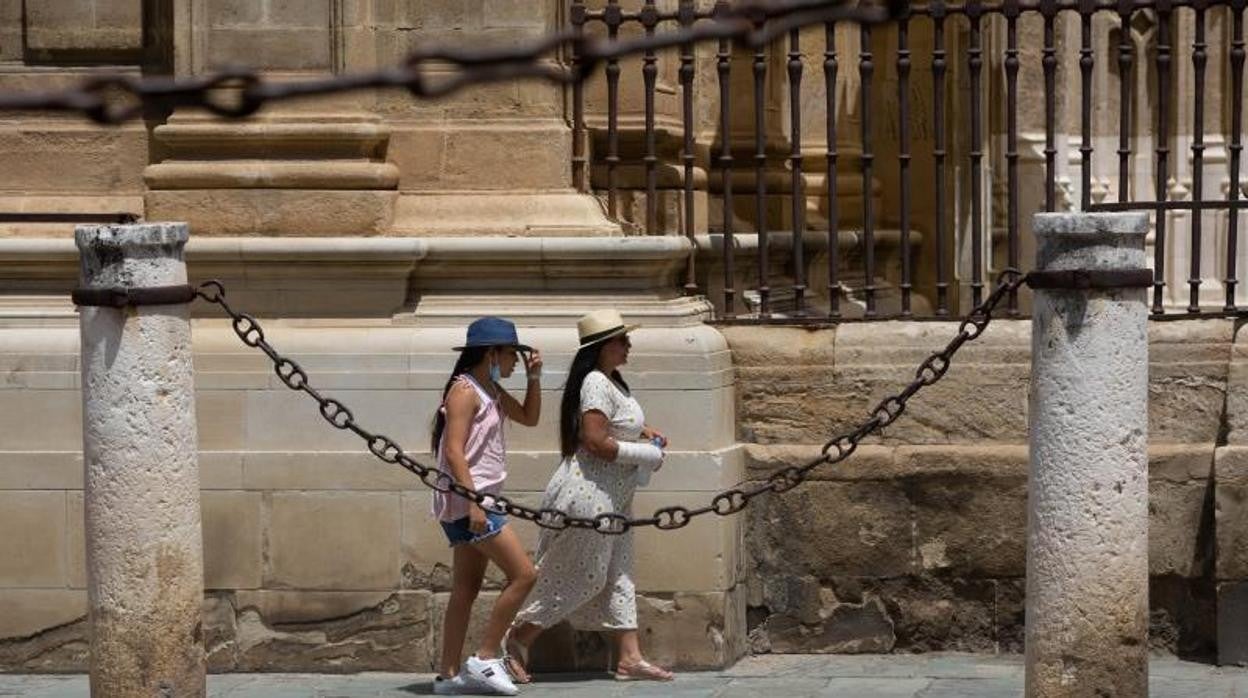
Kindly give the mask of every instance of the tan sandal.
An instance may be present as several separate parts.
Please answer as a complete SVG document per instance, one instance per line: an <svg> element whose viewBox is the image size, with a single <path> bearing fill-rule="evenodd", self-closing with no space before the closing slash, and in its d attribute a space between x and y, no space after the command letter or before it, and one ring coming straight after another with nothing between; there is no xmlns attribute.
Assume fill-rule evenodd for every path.
<svg viewBox="0 0 1248 698"><path fill-rule="evenodd" d="M617 681L653 681L666 682L674 680L674 674L645 660L630 666L619 663L614 676Z"/></svg>
<svg viewBox="0 0 1248 698"><path fill-rule="evenodd" d="M527 670L529 649L512 637L510 631L504 637L503 647L504 651L503 657L504 665L515 684L526 684L532 682L532 677Z"/></svg>

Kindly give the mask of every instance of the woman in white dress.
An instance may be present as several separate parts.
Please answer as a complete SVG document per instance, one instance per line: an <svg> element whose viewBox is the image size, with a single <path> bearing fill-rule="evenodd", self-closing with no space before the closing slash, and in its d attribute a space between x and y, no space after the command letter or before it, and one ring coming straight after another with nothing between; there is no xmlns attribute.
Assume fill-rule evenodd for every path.
<svg viewBox="0 0 1248 698"><path fill-rule="evenodd" d="M638 479L644 480L661 465L667 438L644 422L644 413L617 369L627 361L631 344L627 333L637 327L625 325L618 311L602 310L588 314L577 323L581 345L570 369L561 404L560 437L563 460L546 489L542 507L557 509L579 517L591 517L610 512L629 514ZM618 644L616 679L671 681L672 673L645 660L639 643L633 569L633 536L631 531L621 535L606 535L585 529L541 530L536 556L538 579L505 644L507 665L517 682L527 682L527 649L542 631L566 619L577 629L614 632Z"/></svg>

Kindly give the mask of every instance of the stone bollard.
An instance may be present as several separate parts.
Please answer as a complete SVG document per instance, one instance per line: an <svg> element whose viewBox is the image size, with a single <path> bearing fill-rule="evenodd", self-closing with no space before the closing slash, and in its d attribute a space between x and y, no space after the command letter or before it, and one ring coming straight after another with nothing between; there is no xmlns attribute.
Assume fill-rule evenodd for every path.
<svg viewBox="0 0 1248 698"><path fill-rule="evenodd" d="M1146 288L1123 288L1121 278L1089 283L1081 288L1037 288L1033 305L1026 588L1026 694L1031 697L1115 696L1125 698L1148 695L1148 471L1147 448L1148 361ZM1147 267L1144 245L1150 219L1143 213L1036 214L1037 270L1137 270Z"/></svg>
<svg viewBox="0 0 1248 698"><path fill-rule="evenodd" d="M106 698L203 696L206 692L201 617L203 574L196 426L188 303L117 308L80 306L87 574L91 630L90 681L92 695ZM183 249L189 235L186 224L154 224L79 226L74 234L81 258L81 287L133 289L187 284Z"/></svg>

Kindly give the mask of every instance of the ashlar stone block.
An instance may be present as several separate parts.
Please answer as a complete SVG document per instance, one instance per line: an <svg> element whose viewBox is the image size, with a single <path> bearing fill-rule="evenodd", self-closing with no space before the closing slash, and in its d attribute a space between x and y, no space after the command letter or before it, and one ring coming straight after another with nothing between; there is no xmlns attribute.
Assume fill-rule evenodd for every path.
<svg viewBox="0 0 1248 698"><path fill-rule="evenodd" d="M204 550L204 585L206 589L250 589L259 587L262 581L262 494L255 492L227 491L203 491L201 497Z"/></svg>
<svg viewBox="0 0 1248 698"><path fill-rule="evenodd" d="M236 670L244 671L354 672L359 671L426 672L432 669L430 649L431 595L427 592L345 593L289 592L240 592L234 602L234 637L232 650L236 658Z"/></svg>
<svg viewBox="0 0 1248 698"><path fill-rule="evenodd" d="M399 578L399 493L322 492L277 492L265 496L269 507L264 582L265 588L317 590L386 590L398 588Z"/></svg>
<svg viewBox="0 0 1248 698"><path fill-rule="evenodd" d="M65 493L61 491L0 491L0 530L7 534L0 536L0 587L64 587L67 580L67 510Z"/></svg>
<svg viewBox="0 0 1248 698"><path fill-rule="evenodd" d="M0 639L27 637L45 630L70 623L87 616L86 590L54 589L2 589L0 593Z"/></svg>
<svg viewBox="0 0 1248 698"><path fill-rule="evenodd" d="M910 503L901 483L883 482L811 482L780 495L768 495L751 503L746 513L747 545L754 563L776 575L810 575L818 579L849 575L891 577L911 573L916 569Z"/></svg>

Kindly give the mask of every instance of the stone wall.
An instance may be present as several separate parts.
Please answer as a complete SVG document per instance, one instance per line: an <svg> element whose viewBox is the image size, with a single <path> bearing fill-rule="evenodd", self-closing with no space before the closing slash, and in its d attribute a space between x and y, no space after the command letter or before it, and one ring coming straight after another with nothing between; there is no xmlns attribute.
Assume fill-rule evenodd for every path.
<svg viewBox="0 0 1248 698"><path fill-rule="evenodd" d="M259 315L269 342L304 366L314 386L348 404L359 423L393 438L426 463L430 420L470 318L491 312L514 318L524 341L542 349L546 358L542 422L537 428L509 428L509 494L534 506L556 466L559 390L576 347L575 318L592 308L613 307L640 324L626 373L652 424L668 433L673 447L665 466L635 498L638 515L673 504L698 505L745 476L742 455L735 443L732 360L720 333L704 324L706 301L652 293L653 285L673 284L687 248L681 239L248 240L192 239L187 254L191 278L222 277L234 306ZM266 356L241 344L226 321L205 304L196 304L193 332L203 518L206 650L212 671L431 671L440 650L441 620L449 592L451 552L430 511L430 495L409 472L374 459L355 436L326 425L312 401L282 385ZM85 668L87 632L77 317L67 301L77 263L71 240L0 243L0 260L11 285L52 284L61 292L11 296L0 308L0 424L0 599L0 671L80 671ZM704 517L681 531L636 533L636 571L644 646L654 659L686 668L728 666L744 653L744 585L739 582L742 518ZM559 627L544 635L533 661L547 668L602 668L607 660L603 638ZM476 610L482 622L501 580L494 570ZM533 524L514 522L531 553L538 535ZM562 299L558 308L543 300L535 284ZM519 395L525 388L520 374L506 384ZM485 278L490 288L463 282Z"/></svg>
<svg viewBox="0 0 1248 698"><path fill-rule="evenodd" d="M349 403L361 421L419 450L427 438L427 419L468 313L492 309L518 318L523 335L548 353L546 411L540 428L512 430L511 491L533 504L554 466L554 404L574 343L574 314L605 302L583 288L601 284L610 263L616 305L645 324L629 374L653 422L669 429L677 450L637 502L637 510L707 501L714 491L812 456L830 435L859 421L876 400L903 387L921 360L955 333L954 323L848 323L832 329L706 327L699 302L649 294L650 279L678 272L681 241L369 241L193 241L189 253L193 277L224 276L237 306L258 311L273 343L303 363L316 383ZM741 517L703 519L685 531L638 533L638 578L644 642L655 658L685 668L727 665L745 652L1020 651L1022 646L1029 322L997 320L981 340L965 346L944 380L915 397L903 418L841 465L818 468L810 482L788 493L760 498ZM428 513L428 495L402 470L374 461L353 439L324 425L312 404L283 388L261 355L240 345L224 321L208 315L194 324L204 517L207 646L213 670L425 670L433 665L447 593L449 556ZM1151 555L1154 646L1159 650L1245 662L1248 566L1238 549L1248 536L1246 426L1244 339L1230 320L1151 323ZM2 308L0 410L6 430L0 455L0 529L23 534L0 537L0 668L60 672L83 668L86 631L76 319L61 296L32 296ZM603 638L562 628L548 634L534 661L545 668L596 668L607 660ZM0 245L0 257L23 278L68 278L74 258L67 243ZM562 283L566 307L555 313L540 297L506 290L532 283L531 264L546 284ZM494 289L444 289L491 258ZM500 580L493 576L477 610L484 612ZM531 548L536 530L518 523Z"/></svg>
<svg viewBox="0 0 1248 698"><path fill-rule="evenodd" d="M912 399L904 416L880 437L871 437L846 463L816 469L811 482L783 495L771 495L746 513L749 642L754 652L904 652L929 651L1020 652L1023 644L1027 454L1027 402L1030 322L997 320L980 341L965 346L943 381ZM1150 327L1150 556L1153 647L1186 656L1218 656L1225 661L1244 661L1244 568L1238 548L1245 529L1242 441L1242 335L1231 321L1154 322ZM748 472L758 479L770 470L814 457L825 439L860 422L873 402L902 388L927 353L944 345L957 331L954 323L894 323L844 324L834 329L725 328L738 376L738 435L745 445Z"/></svg>

